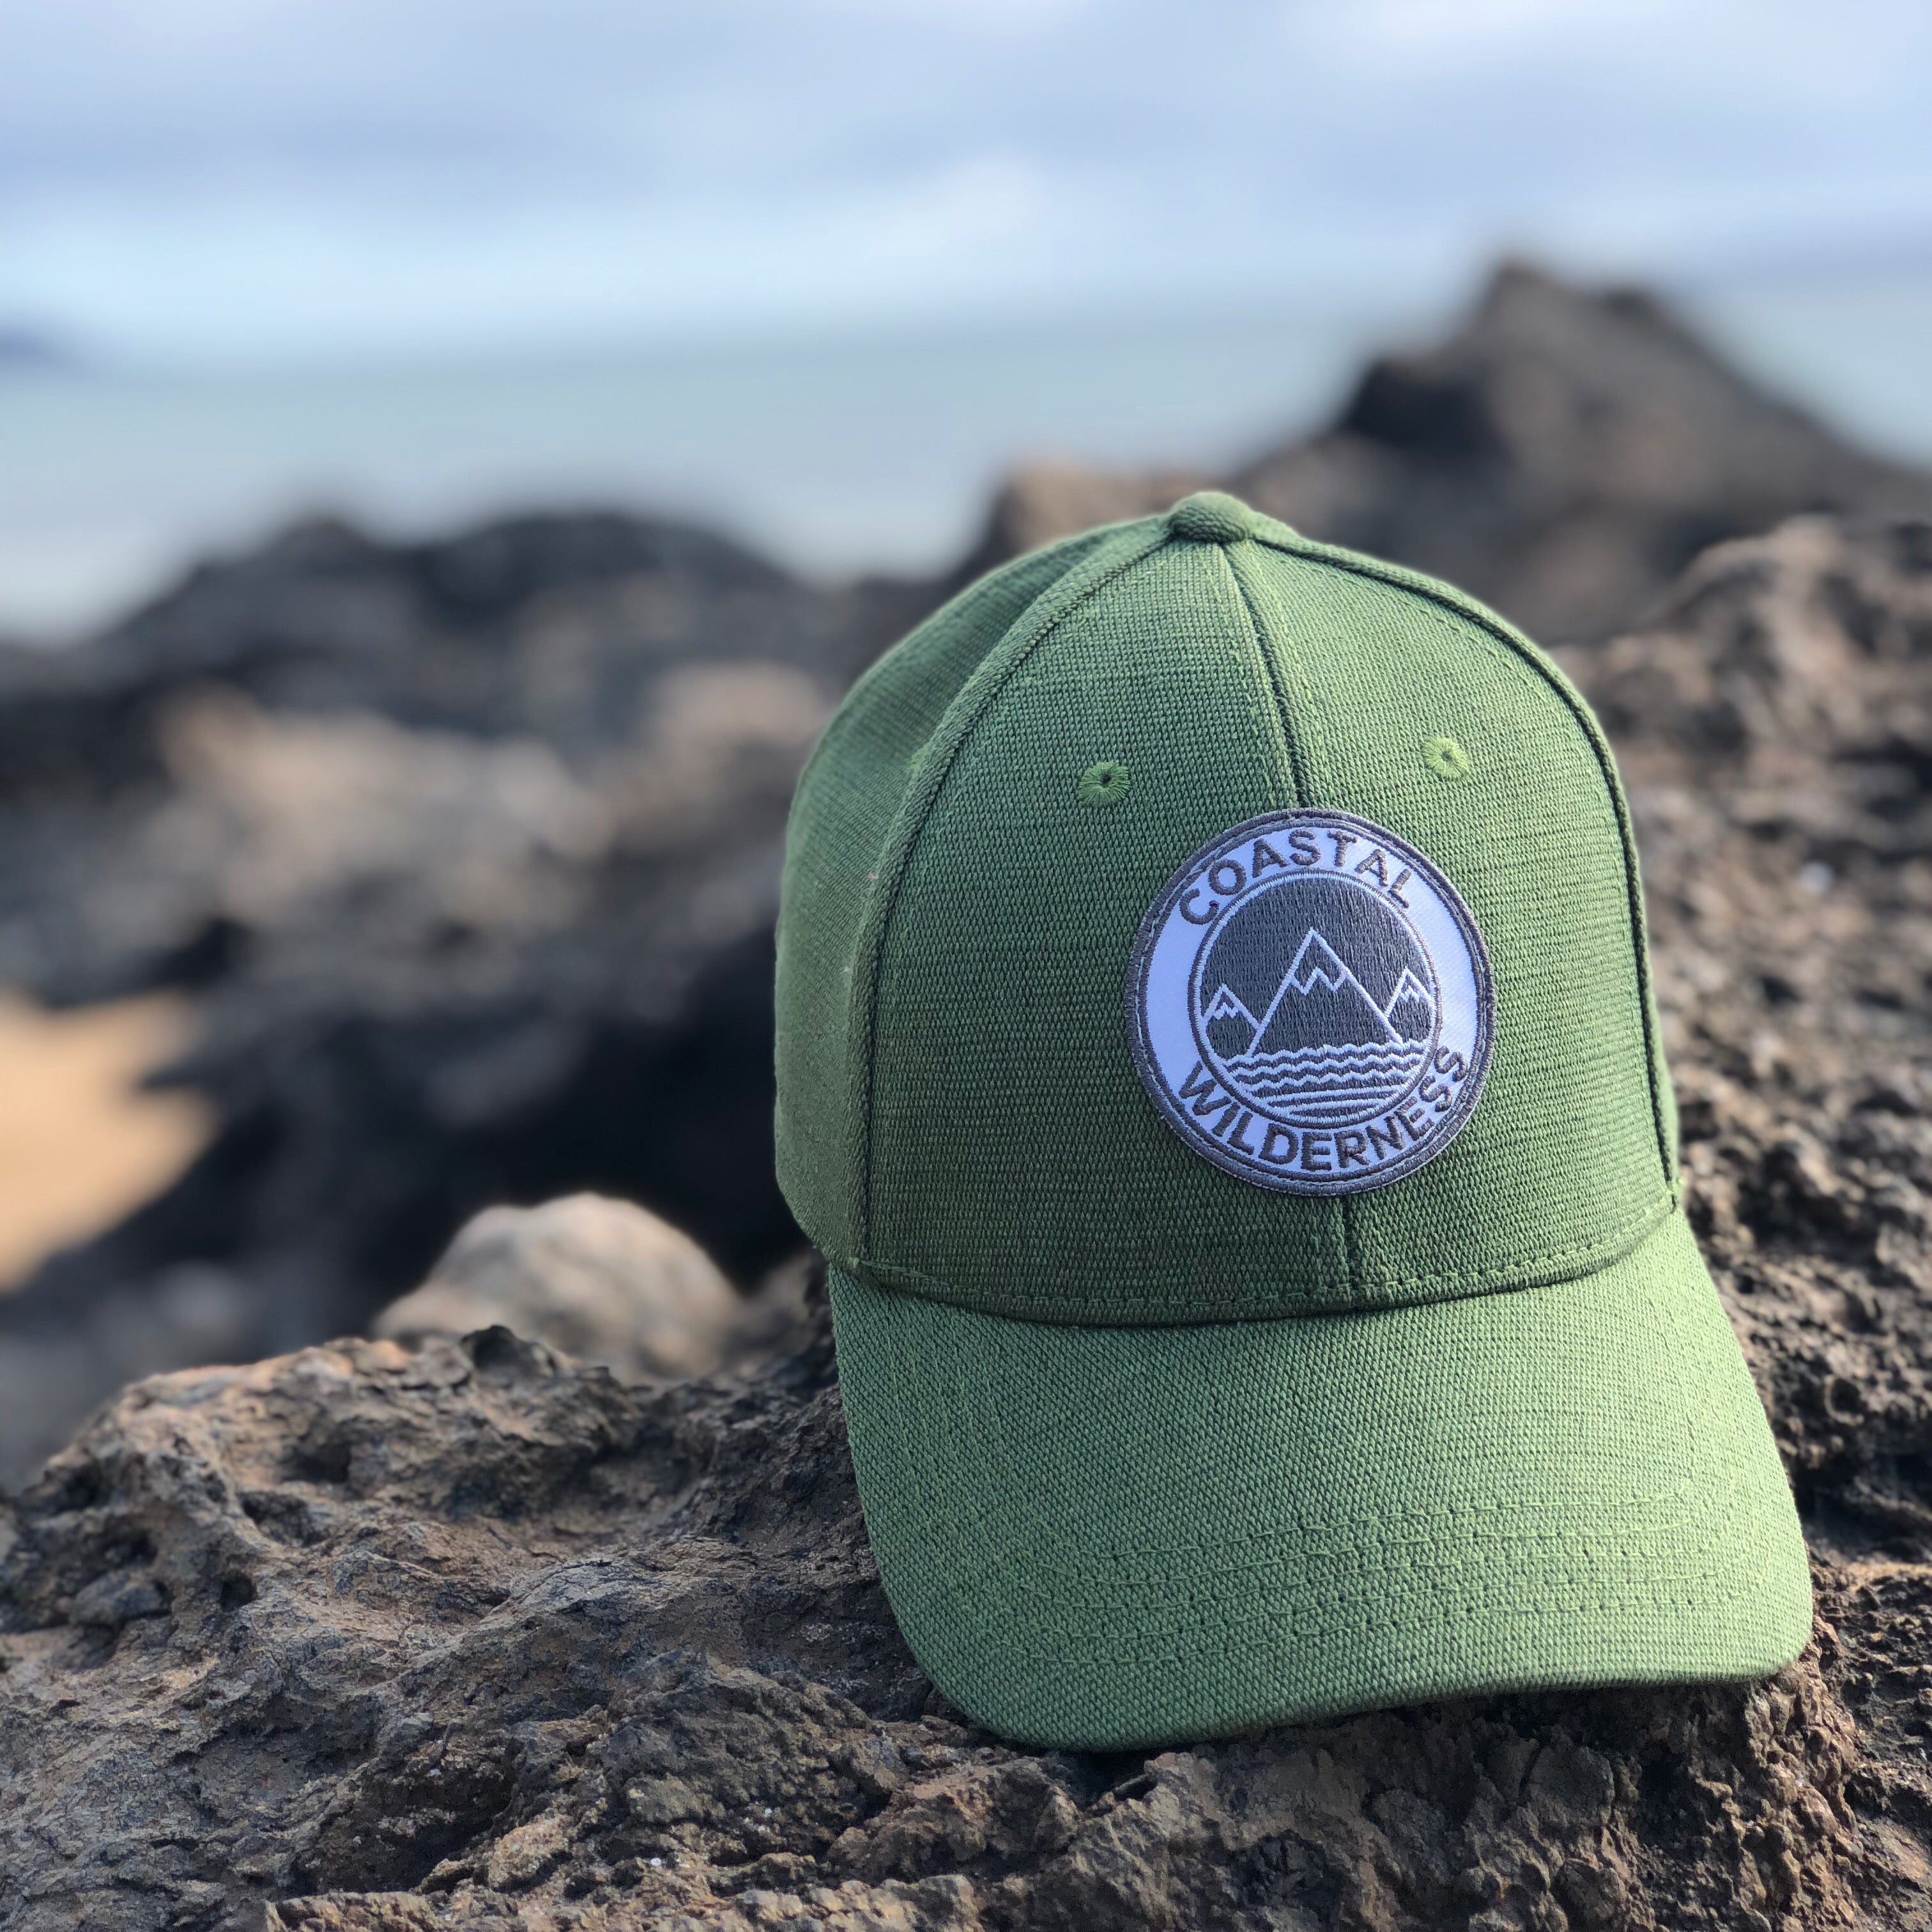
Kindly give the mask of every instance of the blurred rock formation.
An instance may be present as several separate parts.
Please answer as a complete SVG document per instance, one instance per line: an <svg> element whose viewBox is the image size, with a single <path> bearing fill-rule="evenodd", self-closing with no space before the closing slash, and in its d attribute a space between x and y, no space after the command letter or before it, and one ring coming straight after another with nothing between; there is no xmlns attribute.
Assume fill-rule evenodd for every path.
<svg viewBox="0 0 1932 1932"><path fill-rule="evenodd" d="M1087 529L1163 512L1180 498L1207 486L1209 479L1199 472L1176 469L1118 472L1087 469L1063 464L1027 464L1015 471L996 490L979 538L948 581L961 587L1012 558Z"/></svg>
<svg viewBox="0 0 1932 1932"><path fill-rule="evenodd" d="M280 1350L353 1330L418 1280L468 1215L586 1188L638 1200L689 1232L742 1284L770 1268L797 1239L771 1172L770 979L782 816L803 755L851 676L958 583L808 586L726 540L659 521L588 514L515 518L442 542L389 545L335 523L302 525L250 555L206 567L106 636L57 656L0 650L0 979L62 1004L164 986L193 989L203 1016L199 1043L167 1074L213 1102L220 1131L180 1183L104 1236L53 1259L0 1306L0 1474L17 1479L128 1374ZM1231 484L1307 532L1442 571L1555 641L1587 652L1640 613L1699 550L1800 512L1932 507L1932 480L1864 455L1738 376L1647 297L1588 295L1513 267L1444 346L1373 365L1331 429L1247 465ZM1002 493L970 568L1093 521L1161 507L1199 478L1033 470Z"/></svg>
<svg viewBox="0 0 1932 1932"><path fill-rule="evenodd" d="M1692 559L1712 544L1808 512L1932 513L1932 477L1854 449L1806 412L1778 399L1732 369L1670 310L1640 290L1588 295L1531 266L1514 263L1498 270L1462 328L1432 350L1379 358L1368 368L1332 426L1312 437L1262 452L1222 483L1306 535L1401 562L1448 580L1488 603L1548 646L1595 640L1641 616ZM1098 521L1144 514L1199 484L1177 475L1057 470L1022 472L998 500L974 561L980 568Z"/></svg>
<svg viewBox="0 0 1932 1932"><path fill-rule="evenodd" d="M808 587L717 538L616 517L554 518L495 526L447 544L394 549L330 525L298 529L256 556L205 569L116 632L64 656L0 652L0 974L58 1003L166 985L196 992L203 1018L198 1043L166 1076L214 1102L220 1131L182 1182L103 1238L53 1259L0 1305L0 1476L17 1479L128 1376L214 1359L241 1360L356 1328L422 1275L466 1216L494 1202L600 1187L659 1208L748 1282L796 1245L770 1166L771 962L783 820L799 766L846 682L930 602L930 593L880 584L835 592ZM185 1295L196 1320L163 1318Z"/></svg>

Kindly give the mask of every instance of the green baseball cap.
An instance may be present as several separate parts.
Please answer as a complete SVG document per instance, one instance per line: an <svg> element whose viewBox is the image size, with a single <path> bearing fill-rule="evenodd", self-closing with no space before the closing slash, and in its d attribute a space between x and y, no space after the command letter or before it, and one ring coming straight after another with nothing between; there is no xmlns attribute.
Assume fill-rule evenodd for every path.
<svg viewBox="0 0 1932 1932"><path fill-rule="evenodd" d="M1750 1677L1792 1660L1810 1626L1806 1552L1765 1414L1683 1214L1630 821L1607 745L1581 697L1534 646L1469 598L1418 574L1304 538L1222 494L1025 556L956 598L866 674L830 724L800 784L788 834L778 971L778 1162L788 1201L827 1261L844 1401L868 1532L900 1628L934 1684L974 1720L1019 1741L1076 1748L1148 1747L1403 1701L1529 1687Z"/></svg>

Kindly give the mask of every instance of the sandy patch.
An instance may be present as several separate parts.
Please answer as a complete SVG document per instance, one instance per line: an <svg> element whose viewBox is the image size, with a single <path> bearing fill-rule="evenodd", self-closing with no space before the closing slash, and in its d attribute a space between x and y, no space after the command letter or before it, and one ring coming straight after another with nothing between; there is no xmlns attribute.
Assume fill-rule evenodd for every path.
<svg viewBox="0 0 1932 1932"><path fill-rule="evenodd" d="M214 1117L206 1102L194 1094L142 1093L137 1082L186 1044L193 1015L189 1002L162 994L64 1012L48 1012L14 994L0 993L0 1292L19 1282L50 1252L103 1232L174 1181L209 1140Z"/></svg>

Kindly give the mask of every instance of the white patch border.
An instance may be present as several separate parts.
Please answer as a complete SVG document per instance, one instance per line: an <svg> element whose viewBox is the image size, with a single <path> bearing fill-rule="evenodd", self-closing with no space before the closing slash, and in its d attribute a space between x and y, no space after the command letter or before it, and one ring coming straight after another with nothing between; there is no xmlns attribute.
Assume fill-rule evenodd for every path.
<svg viewBox="0 0 1932 1932"><path fill-rule="evenodd" d="M1488 950L1465 902L1443 872L1408 842L1358 814L1319 807L1300 807L1262 814L1233 826L1199 847L1170 878L1141 922L1131 953L1125 994L1130 1046L1138 1077L1163 1118L1190 1149L1225 1172L1270 1192L1333 1196L1371 1191L1406 1178L1435 1160L1456 1138L1480 1101L1490 1068L1494 1032L1494 988ZM1181 900L1208 870L1245 844L1297 828L1342 830L1382 848L1418 874L1428 904L1409 909L1441 982L1444 976L1444 950L1466 957L1470 984L1453 1003L1474 1024L1465 1058L1469 1068L1437 1131L1365 1174L1291 1172L1246 1158L1226 1146L1186 1111L1178 1090L1200 1060L1190 993L1184 990L1178 1016L1157 1030L1149 1016L1149 994L1156 972L1190 990L1198 957L1220 922L1185 926L1175 916ZM1184 1039L1187 1065L1170 1076L1167 1067ZM1455 989L1438 983L1438 1009L1449 1010ZM1459 1040L1446 1044L1438 1030L1437 1051L1462 1052ZM1172 962L1166 956L1184 945L1185 962ZM1459 946L1441 948L1452 930Z"/></svg>

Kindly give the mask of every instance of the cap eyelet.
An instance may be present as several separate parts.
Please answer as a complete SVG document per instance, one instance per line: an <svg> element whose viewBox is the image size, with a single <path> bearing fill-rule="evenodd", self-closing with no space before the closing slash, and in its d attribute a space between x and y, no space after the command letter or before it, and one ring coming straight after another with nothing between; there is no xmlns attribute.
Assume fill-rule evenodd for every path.
<svg viewBox="0 0 1932 1932"><path fill-rule="evenodd" d="M1443 734L1428 740L1422 748L1424 760L1436 776L1447 781L1458 781L1467 777L1472 766L1469 755L1454 737Z"/></svg>
<svg viewBox="0 0 1932 1932"><path fill-rule="evenodd" d="M1130 788L1130 775L1127 767L1114 761L1102 760L1094 764L1079 777L1077 794L1083 803L1097 807L1118 803Z"/></svg>

